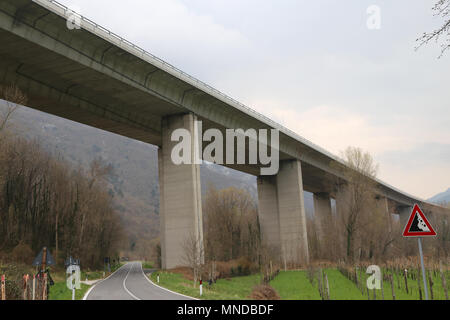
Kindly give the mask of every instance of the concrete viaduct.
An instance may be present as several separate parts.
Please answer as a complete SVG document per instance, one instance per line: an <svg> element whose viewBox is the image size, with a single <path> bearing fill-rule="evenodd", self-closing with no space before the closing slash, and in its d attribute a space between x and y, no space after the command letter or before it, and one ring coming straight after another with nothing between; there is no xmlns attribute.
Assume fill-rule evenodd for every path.
<svg viewBox="0 0 450 320"><path fill-rule="evenodd" d="M209 128L279 129L280 170L276 176L259 176L259 165L229 165L234 169L258 176L259 219L263 237L291 261L305 263L309 258L303 190L314 193L315 214L323 218L331 215L331 198L335 199L339 215L339 196L336 185L345 185L345 164L332 154L258 113L85 18L80 16L81 29L69 29L66 22L71 12L55 1L43 0L0 0L0 84L14 83L29 96L28 107L158 146L159 150L160 213L163 268L173 268L181 263L182 243L191 233L202 239L202 207L200 187L199 164L174 166L169 156L173 142L169 139L172 129L185 128L194 133L193 124L196 119L203 121L203 131ZM409 215L412 205L417 202L429 212L444 212L442 208L429 204L376 179L376 194L380 204L387 214L399 214L402 221Z"/></svg>

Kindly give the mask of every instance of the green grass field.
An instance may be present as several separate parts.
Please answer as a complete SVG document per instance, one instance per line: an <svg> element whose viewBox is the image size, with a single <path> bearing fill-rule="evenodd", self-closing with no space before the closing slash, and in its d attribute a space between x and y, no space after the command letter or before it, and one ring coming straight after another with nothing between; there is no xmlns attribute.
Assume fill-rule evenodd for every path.
<svg viewBox="0 0 450 320"><path fill-rule="evenodd" d="M407 278L408 290L407 294L405 282L403 275L399 274L394 274L393 279L394 294L396 300L419 300L420 298L417 279L413 279ZM439 274L433 275L432 277L433 283L433 300L445 300L445 293L441 278ZM391 283L385 280L383 283L384 300L391 300L393 299ZM425 300L424 288L423 283L422 275L420 272L419 276L419 280L422 293L422 299ZM381 290L376 290L376 300L382 300L382 294ZM449 286L450 282L450 273L448 272L445 274L447 286ZM366 282L368 275L362 273L364 283ZM429 297L431 300L431 292L428 286ZM365 291L365 298L368 299L367 291ZM381 271L390 274L386 269ZM371 292L371 299L374 298L372 290ZM429 286L428 277L427 279L427 285Z"/></svg>
<svg viewBox="0 0 450 320"><path fill-rule="evenodd" d="M229 279L220 279L214 284L210 288L207 282L204 282L203 287L203 294L202 299L213 300L239 300L248 299L254 286L258 285L260 281L259 275L253 275L249 276L236 277ZM196 298L200 298L198 284L194 289L193 282L185 278L182 274L169 272L159 272L160 277L160 281L159 285L168 289ZM156 273L153 273L149 278L155 283L157 283L156 277Z"/></svg>
<svg viewBox="0 0 450 320"><path fill-rule="evenodd" d="M154 267L154 266L153 262L147 261L143 261L142 264L142 268L145 269L153 269Z"/></svg>
<svg viewBox="0 0 450 320"><path fill-rule="evenodd" d="M311 283L308 278L308 272L303 270L295 271L282 271L269 283L278 293L283 300L321 300L316 279ZM204 283L202 299L213 300L221 299L225 300L232 299L249 299L252 289L260 283L260 275L249 275L251 276L237 277L229 279L220 279L210 289L207 283ZM358 288L356 284L343 275L338 269L324 269L323 271L327 274L331 300L369 300L368 293L366 286L366 280L369 275L361 272L360 277L364 288L363 292ZM167 272L159 272L160 276L160 281L159 285L167 288L173 291L200 299L198 285L195 289L192 282L179 273ZM417 280L408 279L408 293L406 293L403 277L395 275L393 283L396 300L419 300ZM378 301L382 299L384 293L384 300L392 300L392 291L389 281L383 281L383 295L381 290L376 290L375 297ZM435 300L445 299L444 289L443 289L439 275L433 277L434 284L433 291ZM374 290L369 290L371 300L374 300ZM156 283L156 273L153 273L150 278ZM420 279L423 295L423 285L421 277ZM447 280L447 286L450 281ZM447 272L447 279L449 275Z"/></svg>
<svg viewBox="0 0 450 320"><path fill-rule="evenodd" d="M321 298L317 289L308 280L306 271L282 271L275 279L270 282L270 284L279 294L281 299L286 300L320 300Z"/></svg>
<svg viewBox="0 0 450 320"><path fill-rule="evenodd" d="M65 282L59 281L61 282L54 282L56 283L52 286L50 288L49 300L72 300L72 291L68 289ZM90 287L89 285L81 284L81 288L80 290L76 290L75 295L76 300L81 300L87 291Z"/></svg>

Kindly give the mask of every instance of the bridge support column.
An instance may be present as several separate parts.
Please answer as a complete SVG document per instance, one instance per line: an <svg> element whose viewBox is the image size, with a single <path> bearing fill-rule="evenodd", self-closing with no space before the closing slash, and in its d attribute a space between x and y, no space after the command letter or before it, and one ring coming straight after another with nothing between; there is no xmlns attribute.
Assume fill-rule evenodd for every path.
<svg viewBox="0 0 450 320"><path fill-rule="evenodd" d="M263 242L268 245L270 250L279 253L281 249L280 242L280 232L278 208L278 202L277 189L276 176L259 176L257 179L258 203L258 212L260 228Z"/></svg>
<svg viewBox="0 0 450 320"><path fill-rule="evenodd" d="M271 177L263 176L258 178L259 213L261 229L263 233L263 239L267 239L269 246L281 247L281 258L282 262L296 264L309 263L309 255L305 214L301 165L299 160L280 161L280 169L276 177Z"/></svg>
<svg viewBox="0 0 450 320"><path fill-rule="evenodd" d="M384 196L377 196L375 202L376 200L376 206L378 215L379 214L384 214L386 217L388 225L388 231L391 232L392 232L392 219L391 214L389 208L389 204L388 199Z"/></svg>
<svg viewBox="0 0 450 320"><path fill-rule="evenodd" d="M186 253L186 243L197 242L199 252L199 256L203 257L203 237L200 171L199 165L195 163L195 152L191 152L191 164L183 164L177 165L173 163L171 155L173 147L180 142L171 140L172 132L177 129L186 129L191 135L191 151L195 149L193 144L198 138L198 132L195 132L194 127L195 116L191 114L171 116L163 119L162 124L162 146L158 151L159 173L160 197L160 225L161 253L162 269L168 269L185 264L183 260Z"/></svg>
<svg viewBox="0 0 450 320"><path fill-rule="evenodd" d="M406 225L408 219L411 213L413 208L409 206L402 206L398 208L399 216L400 219L399 220L402 232L403 232L403 229Z"/></svg>
<svg viewBox="0 0 450 320"><path fill-rule="evenodd" d="M318 235L321 239L323 237L326 231L326 227L331 220L332 217L331 200L329 193L314 193L313 200L314 198L314 215L318 225Z"/></svg>

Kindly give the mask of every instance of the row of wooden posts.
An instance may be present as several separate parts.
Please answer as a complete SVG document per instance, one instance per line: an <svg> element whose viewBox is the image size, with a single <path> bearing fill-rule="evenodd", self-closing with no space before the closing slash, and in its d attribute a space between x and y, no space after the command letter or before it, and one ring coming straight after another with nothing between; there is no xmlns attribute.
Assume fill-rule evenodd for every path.
<svg viewBox="0 0 450 320"><path fill-rule="evenodd" d="M37 275L37 278L34 274L32 280L29 274L24 275L22 279L22 296L23 300L47 300L48 296L47 287L48 281L46 272L42 275L41 273ZM5 275L2 275L1 278L0 288L1 296L1 300L7 300L6 288L7 284L7 280Z"/></svg>
<svg viewBox="0 0 450 320"><path fill-rule="evenodd" d="M383 274L383 281L381 281L381 292L383 301L385 297L384 294L383 282L386 281L390 282L392 299L396 300L394 279L393 275L396 273L402 276L397 276L397 286L399 290L402 286L401 282L404 282L404 288L407 294L411 293L412 289L408 287L408 275L410 279L417 280L419 297L420 301L424 299L424 295L422 287L422 278L420 274L420 266L417 270L411 269L390 269L390 273ZM339 267L340 272L350 280L354 282L363 295L367 293L368 299L372 299L371 291L373 291L373 299L376 299L376 290L370 290L366 286L364 279L361 274L365 273L366 268L362 267L355 267L354 273L344 267ZM431 300L434 300L434 294L433 289L434 283L432 275L434 271L428 271L427 274L428 286ZM445 274L440 266L440 276L446 300L449 300L449 296ZM404 281L400 281L402 277Z"/></svg>

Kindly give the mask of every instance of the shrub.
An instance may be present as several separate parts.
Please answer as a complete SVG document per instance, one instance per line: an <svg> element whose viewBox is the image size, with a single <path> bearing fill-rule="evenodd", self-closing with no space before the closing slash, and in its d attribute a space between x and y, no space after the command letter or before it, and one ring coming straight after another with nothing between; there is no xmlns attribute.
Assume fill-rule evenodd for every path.
<svg viewBox="0 0 450 320"><path fill-rule="evenodd" d="M280 300L280 296L279 295L275 289L268 285L259 285L255 287L254 287L252 292L250 296L251 299L258 300Z"/></svg>

